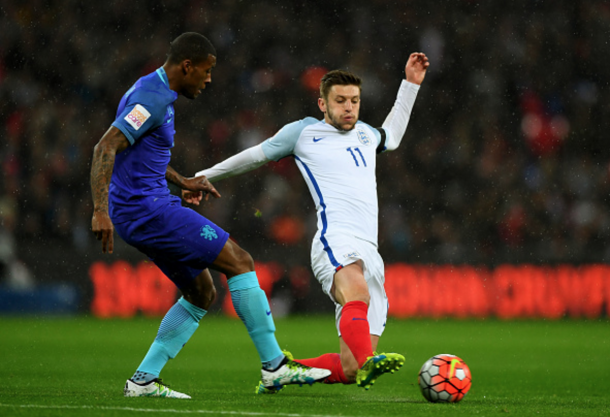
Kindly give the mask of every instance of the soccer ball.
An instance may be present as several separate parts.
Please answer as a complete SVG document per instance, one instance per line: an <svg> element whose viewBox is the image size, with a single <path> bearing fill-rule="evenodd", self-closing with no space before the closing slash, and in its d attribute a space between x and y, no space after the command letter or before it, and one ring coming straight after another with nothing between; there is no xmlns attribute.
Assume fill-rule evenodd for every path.
<svg viewBox="0 0 610 417"><path fill-rule="evenodd" d="M431 358L424 363L418 375L418 382L423 395L429 402L459 402L467 393L471 386L471 373L469 368L462 359L454 355L446 354L440 354Z"/></svg>

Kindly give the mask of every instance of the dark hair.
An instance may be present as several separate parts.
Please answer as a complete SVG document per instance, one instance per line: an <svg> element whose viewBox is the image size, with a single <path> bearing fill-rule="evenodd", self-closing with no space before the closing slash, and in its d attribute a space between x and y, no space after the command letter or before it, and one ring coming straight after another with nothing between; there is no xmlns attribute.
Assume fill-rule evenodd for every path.
<svg viewBox="0 0 610 417"><path fill-rule="evenodd" d="M216 50L210 41L201 34L193 32L187 32L179 36L171 42L167 60L173 64L178 64L187 59L191 60L195 65L207 59L209 55L216 56Z"/></svg>
<svg viewBox="0 0 610 417"><path fill-rule="evenodd" d="M330 89L335 85L353 85L361 88L362 80L361 78L354 74L343 70L332 70L324 75L321 80L320 85L320 96L325 99L327 99Z"/></svg>

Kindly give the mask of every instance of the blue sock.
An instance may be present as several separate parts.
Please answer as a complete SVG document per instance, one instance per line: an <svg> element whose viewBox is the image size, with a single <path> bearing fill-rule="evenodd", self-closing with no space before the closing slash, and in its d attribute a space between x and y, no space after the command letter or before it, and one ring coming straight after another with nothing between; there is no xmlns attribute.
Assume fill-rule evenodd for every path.
<svg viewBox="0 0 610 417"><path fill-rule="evenodd" d="M158 377L162 369L169 360L175 357L190 338L198 327L198 323L207 311L196 306L181 297L175 305L170 309L161 322L157 335L144 359L138 368L132 379L135 383L146 383Z"/></svg>
<svg viewBox="0 0 610 417"><path fill-rule="evenodd" d="M257 350L264 368L271 370L276 369L284 358L274 334L275 328L268 301L266 295L259 285L256 273L253 271L241 275L235 276L228 280L228 284L234 308L242 321L245 325L250 336Z"/></svg>

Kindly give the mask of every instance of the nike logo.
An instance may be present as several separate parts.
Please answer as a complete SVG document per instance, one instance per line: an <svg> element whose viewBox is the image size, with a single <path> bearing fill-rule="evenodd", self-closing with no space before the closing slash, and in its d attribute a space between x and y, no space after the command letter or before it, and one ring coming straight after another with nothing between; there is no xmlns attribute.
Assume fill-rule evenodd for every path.
<svg viewBox="0 0 610 417"><path fill-rule="evenodd" d="M313 138L313 142L317 142L321 140L325 139L325 137L318 138L314 137Z"/></svg>
<svg viewBox="0 0 610 417"><path fill-rule="evenodd" d="M168 119L166 123L171 123L173 119L174 118L169 118L171 119Z"/></svg>
<svg viewBox="0 0 610 417"><path fill-rule="evenodd" d="M352 321L357 320L361 320L365 321L368 319L360 318L353 318Z"/></svg>
<svg viewBox="0 0 610 417"><path fill-rule="evenodd" d="M266 311L266 313L269 317L271 315L271 311Z"/></svg>
<svg viewBox="0 0 610 417"><path fill-rule="evenodd" d="M460 360L456 359L452 359L451 362L450 366L450 370L449 377L452 378L455 374L455 368L456 364L460 364Z"/></svg>

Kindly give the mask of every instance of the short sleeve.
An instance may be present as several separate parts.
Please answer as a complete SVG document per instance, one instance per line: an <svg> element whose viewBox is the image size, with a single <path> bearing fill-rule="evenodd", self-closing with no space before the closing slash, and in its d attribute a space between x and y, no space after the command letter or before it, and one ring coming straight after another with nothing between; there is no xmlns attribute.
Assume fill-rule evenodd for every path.
<svg viewBox="0 0 610 417"><path fill-rule="evenodd" d="M277 161L287 156L292 155L296 144L303 130L311 124L319 122L317 119L311 117L288 124L281 129L272 137L262 143L262 148L266 157L271 160Z"/></svg>
<svg viewBox="0 0 610 417"><path fill-rule="evenodd" d="M156 128L162 124L167 110L161 98L160 94L141 89L137 89L127 98L125 106L112 124L124 134L132 145L141 137L146 133Z"/></svg>

